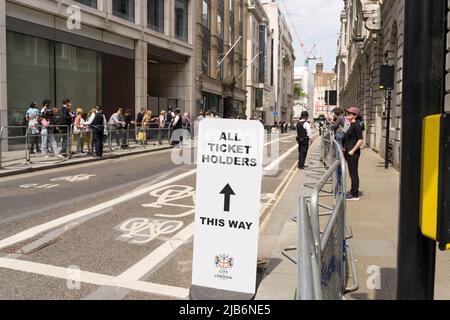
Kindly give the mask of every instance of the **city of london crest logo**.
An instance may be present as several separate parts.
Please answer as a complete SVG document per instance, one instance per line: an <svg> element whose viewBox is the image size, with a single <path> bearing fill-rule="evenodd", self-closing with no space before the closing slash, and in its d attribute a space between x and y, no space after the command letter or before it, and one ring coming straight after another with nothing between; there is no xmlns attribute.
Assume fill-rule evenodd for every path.
<svg viewBox="0 0 450 320"><path fill-rule="evenodd" d="M231 269L232 268L234 263L234 259L228 255L224 254L220 255L216 255L214 258L215 266L220 269L223 270Z"/></svg>

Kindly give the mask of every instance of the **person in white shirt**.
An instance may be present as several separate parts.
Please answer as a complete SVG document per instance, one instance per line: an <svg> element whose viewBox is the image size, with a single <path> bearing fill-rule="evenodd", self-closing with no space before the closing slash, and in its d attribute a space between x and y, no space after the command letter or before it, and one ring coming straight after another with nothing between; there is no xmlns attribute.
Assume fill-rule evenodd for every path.
<svg viewBox="0 0 450 320"><path fill-rule="evenodd" d="M299 150L299 156L298 169L302 169L306 168L305 163L310 143L311 133L311 126L308 120L309 116L308 112L305 111L301 113L301 117L297 124L297 137L296 137L299 147L298 152Z"/></svg>
<svg viewBox="0 0 450 320"><path fill-rule="evenodd" d="M93 140L96 155L98 160L102 157L103 153L103 145L104 135L105 129L107 125L107 121L105 116L102 111L102 106L95 106L95 114L94 112L86 123L85 121L85 125L90 126L92 130Z"/></svg>

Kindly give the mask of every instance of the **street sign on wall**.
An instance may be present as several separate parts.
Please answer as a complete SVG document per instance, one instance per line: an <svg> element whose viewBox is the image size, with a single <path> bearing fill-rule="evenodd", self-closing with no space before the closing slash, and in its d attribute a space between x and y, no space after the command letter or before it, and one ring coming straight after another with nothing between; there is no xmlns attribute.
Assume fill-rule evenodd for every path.
<svg viewBox="0 0 450 320"><path fill-rule="evenodd" d="M256 277L260 208L263 154L264 129L260 121L243 120L211 119L207 118L200 122L198 146L195 227L192 283L193 287L199 287L250 294L254 294L256 289Z"/></svg>

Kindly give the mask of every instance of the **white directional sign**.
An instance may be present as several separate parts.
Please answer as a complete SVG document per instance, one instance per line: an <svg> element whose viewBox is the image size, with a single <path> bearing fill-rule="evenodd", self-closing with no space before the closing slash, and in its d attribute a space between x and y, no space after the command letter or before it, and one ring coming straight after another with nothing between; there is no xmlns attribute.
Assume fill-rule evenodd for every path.
<svg viewBox="0 0 450 320"><path fill-rule="evenodd" d="M255 293L260 209L263 154L264 129L261 123L257 121L212 119L207 118L200 122L198 143L196 200L193 268L192 285L197 286L253 294Z"/></svg>

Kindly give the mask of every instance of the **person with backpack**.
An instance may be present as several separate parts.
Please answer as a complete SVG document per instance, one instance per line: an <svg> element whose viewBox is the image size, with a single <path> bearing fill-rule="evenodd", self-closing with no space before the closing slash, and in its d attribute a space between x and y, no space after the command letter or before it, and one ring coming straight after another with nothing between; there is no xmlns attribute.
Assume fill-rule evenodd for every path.
<svg viewBox="0 0 450 320"><path fill-rule="evenodd" d="M334 132L336 141L342 146L342 142L345 134L344 129L344 127L347 121L344 115L344 110L340 108L336 108L331 112L333 113L333 117L331 120L331 128Z"/></svg>
<svg viewBox="0 0 450 320"><path fill-rule="evenodd" d="M361 153L360 149L364 142L362 131L362 127L360 123L357 118L360 113L359 108L353 106L346 109L345 111L346 117L350 123L350 128L346 131L343 142L344 148L344 154L348 165L349 173L351 180L351 188L350 192L346 196L347 201L359 201L359 175L358 170L359 160Z"/></svg>
<svg viewBox="0 0 450 320"><path fill-rule="evenodd" d="M58 156L57 155L57 145L56 141L54 137L54 129L55 128L51 127L53 119L53 112L50 106L50 101L46 100L44 102L44 107L41 113L41 123L42 127L41 134L41 148L43 157L48 158L48 146L50 146L51 151L54 157Z"/></svg>
<svg viewBox="0 0 450 320"><path fill-rule="evenodd" d="M101 106L95 106L95 113L92 113L89 119L84 125L90 126L93 138L95 152L97 159L101 159L103 155L103 148L105 129L107 125L107 121L105 116L103 113Z"/></svg>
<svg viewBox="0 0 450 320"><path fill-rule="evenodd" d="M299 146L298 150L299 154L298 169L306 169L305 163L309 147L311 134L311 126L308 120L309 119L309 115L307 111L303 111L301 114L301 117L296 126L297 134L296 140Z"/></svg>

